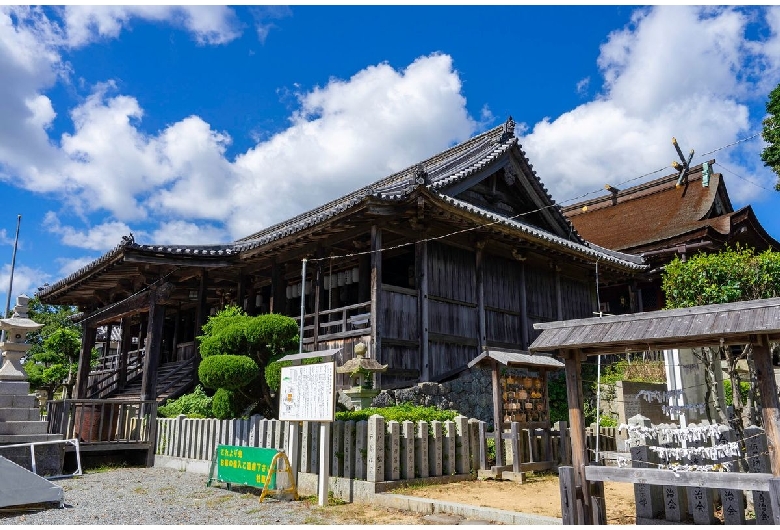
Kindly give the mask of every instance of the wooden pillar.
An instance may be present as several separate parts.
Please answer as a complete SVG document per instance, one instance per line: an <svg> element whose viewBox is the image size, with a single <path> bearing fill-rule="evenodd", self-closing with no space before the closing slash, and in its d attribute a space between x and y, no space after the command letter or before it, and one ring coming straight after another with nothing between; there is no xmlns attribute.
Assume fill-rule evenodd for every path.
<svg viewBox="0 0 780 530"><path fill-rule="evenodd" d="M502 394L500 387L499 372L498 364L495 360L491 359L492 368L491 372L492 382L493 411L494 419L494 428L496 463L496 467L504 466L504 455L502 435L503 429Z"/></svg>
<svg viewBox="0 0 780 530"><path fill-rule="evenodd" d="M286 283L283 277L283 266L277 263L273 263L271 271L271 290L270 313L284 314L286 309L286 304L287 300L286 295Z"/></svg>
<svg viewBox="0 0 780 530"><path fill-rule="evenodd" d="M476 255L475 277L477 305L478 328L477 333L477 342L478 350L475 355L478 355L487 349L486 338L486 326L485 305L484 288L483 265L483 250L485 245L485 241L479 241L476 246Z"/></svg>
<svg viewBox="0 0 780 530"><path fill-rule="evenodd" d="M162 335L164 319L165 307L158 303L156 293L152 292L150 297L148 322L147 331L147 341L146 352L144 358L141 392L141 400L156 400L157 376L162 346Z"/></svg>
<svg viewBox="0 0 780 530"><path fill-rule="evenodd" d="M371 256L368 254L363 254L359 256L359 274L358 297L359 304L371 300Z"/></svg>
<svg viewBox="0 0 780 530"><path fill-rule="evenodd" d="M560 268L557 264L553 264L554 270L555 295L556 299L556 317L558 321L563 320L563 308L561 286L561 281Z"/></svg>
<svg viewBox="0 0 780 530"><path fill-rule="evenodd" d="M591 524L592 512L584 468L588 461L586 452L581 373L582 356L579 350L569 350L561 353L565 360L566 385L570 427L569 432L571 440L572 454L572 466L575 472L577 515L578 524Z"/></svg>
<svg viewBox="0 0 780 530"><path fill-rule="evenodd" d="M380 324L382 283L382 230L376 225L372 225L371 230L371 274L370 278L371 294L370 319L371 317L371 341L373 348L373 358L379 362L383 362L381 347L381 328Z"/></svg>
<svg viewBox="0 0 780 530"><path fill-rule="evenodd" d="M529 329L527 305L526 273L526 267L524 262L520 262L520 308L521 334L522 348L526 349L530 346L529 337Z"/></svg>
<svg viewBox="0 0 780 530"><path fill-rule="evenodd" d="M428 381L430 376L429 369L429 314L428 291L428 243L424 241L416 243L415 257L417 273L419 330L420 372L420 381Z"/></svg>
<svg viewBox="0 0 780 530"><path fill-rule="evenodd" d="M110 323L106 325L106 334L104 339L103 354L106 359L110 355L111 345L111 337L113 330L113 325L114 324Z"/></svg>
<svg viewBox="0 0 780 530"><path fill-rule="evenodd" d="M174 319L174 328L171 348L172 354L172 360L176 362L184 359L179 359L178 352L178 345L180 334L181 308L181 303L179 303L177 307Z"/></svg>
<svg viewBox="0 0 780 530"><path fill-rule="evenodd" d="M766 435L772 474L776 477L780 476L780 408L778 400L778 393L774 375L771 352L767 336L763 335L757 337L757 340L753 340L753 356L757 378L759 385L762 410L762 420Z"/></svg>
<svg viewBox="0 0 780 530"><path fill-rule="evenodd" d="M247 304L246 311L248 315L252 316L256 316L259 312L259 308L256 303L258 291L253 282L249 282L249 284L247 287Z"/></svg>
<svg viewBox="0 0 780 530"><path fill-rule="evenodd" d="M320 327L320 315L321 303L326 299L323 295L324 291L324 276L322 273L322 260L316 259L314 267L312 271L313 307L313 327L313 349L316 351L318 347L318 343ZM322 258L325 254L319 245L316 254L317 258Z"/></svg>
<svg viewBox="0 0 780 530"><path fill-rule="evenodd" d="M197 300L196 313L195 330L194 334L196 338L202 334L202 327L205 323L208 317L207 298L207 293L208 271L204 269L201 273Z"/></svg>
<svg viewBox="0 0 780 530"><path fill-rule="evenodd" d="M86 324L82 324L82 340L78 366L78 370L76 386L76 399L87 399L87 394L88 382L90 370L91 352L95 345L96 339L97 328Z"/></svg>
<svg viewBox="0 0 780 530"><path fill-rule="evenodd" d="M129 317L123 317L121 321L121 333L122 333L120 345L119 361L118 386L121 390L126 385L127 381L128 355L132 345L131 318Z"/></svg>

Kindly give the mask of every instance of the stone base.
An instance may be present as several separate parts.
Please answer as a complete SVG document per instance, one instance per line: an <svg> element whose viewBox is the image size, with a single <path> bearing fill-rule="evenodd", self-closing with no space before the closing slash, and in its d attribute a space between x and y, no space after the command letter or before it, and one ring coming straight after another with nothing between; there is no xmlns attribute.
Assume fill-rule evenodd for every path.
<svg viewBox="0 0 780 530"><path fill-rule="evenodd" d="M58 476L63 474L64 454L64 445L58 444L47 444L43 445L34 446L35 462L35 472L40 476ZM6 447L0 446L0 456L5 458L30 471L33 471L32 462L32 457L30 447Z"/></svg>

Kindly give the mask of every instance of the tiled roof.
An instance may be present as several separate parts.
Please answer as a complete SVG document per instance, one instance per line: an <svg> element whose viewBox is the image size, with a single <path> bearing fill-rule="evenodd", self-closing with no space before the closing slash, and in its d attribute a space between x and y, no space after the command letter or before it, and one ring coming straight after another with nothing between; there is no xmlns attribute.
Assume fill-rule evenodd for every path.
<svg viewBox="0 0 780 530"><path fill-rule="evenodd" d="M723 231L722 221L728 225L728 219L713 217L713 206L719 193L724 201L724 214L733 211L721 175L716 173L711 175L708 187L702 187L702 166L693 167L688 179L688 185L676 188L677 175L671 175L620 191L617 195L617 204L613 204L612 194L564 207L563 211L583 238L606 248L621 250L635 249L657 241L662 241L707 225Z"/></svg>
<svg viewBox="0 0 780 530"><path fill-rule="evenodd" d="M565 246L592 259L602 258L627 267L637 269L644 268L641 259L588 245L580 237L555 204L523 153L514 134L514 121L510 118L507 122L448 149L428 159L321 206L231 243L216 245L138 245L131 236L105 255L53 285L39 290L39 296L45 296L70 283L121 261L128 250L184 256L215 257L228 257L256 248L319 224L355 206L368 197L374 197L381 200L400 200L420 186L424 186L433 193L453 205L483 216L493 221L517 228L536 238ZM525 177L551 207L550 213L560 221L561 225L570 227L571 241L554 235L541 229L498 215L445 195L445 189L474 175L513 150L526 166Z"/></svg>
<svg viewBox="0 0 780 530"><path fill-rule="evenodd" d="M481 208L461 200L446 196L438 195L442 200L465 211L480 215L488 221L517 229L535 239L567 248L577 254L591 260L602 260L631 269L640 270L647 268L643 259L639 256L624 254L587 243L583 244L565 239L518 220L508 218Z"/></svg>
<svg viewBox="0 0 780 530"><path fill-rule="evenodd" d="M527 351L517 350L507 350L492 348L483 352L467 364L471 368L476 365L487 359L492 359L505 366L510 366L517 365L542 367L556 369L564 368L565 364L549 356L542 354L537 355L531 354Z"/></svg>
<svg viewBox="0 0 780 530"><path fill-rule="evenodd" d="M40 288L37 293L39 297L44 297L54 292L78 279L104 269L124 259L125 253L129 250L147 251L159 254L182 255L204 257L224 257L234 255L238 253L233 243L212 245L143 245L135 243L133 236L124 236L121 243L99 258L79 269L73 273L51 285Z"/></svg>

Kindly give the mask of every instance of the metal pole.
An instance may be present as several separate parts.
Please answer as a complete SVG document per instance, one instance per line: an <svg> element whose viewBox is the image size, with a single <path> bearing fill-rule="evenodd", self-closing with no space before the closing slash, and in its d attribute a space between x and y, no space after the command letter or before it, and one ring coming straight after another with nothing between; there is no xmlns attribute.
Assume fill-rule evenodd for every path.
<svg viewBox="0 0 780 530"><path fill-rule="evenodd" d="M303 353L303 342L304 324L305 312L306 278L306 272L307 258L303 258L302 263L302 283L301 300L300 321L299 344L299 353Z"/></svg>
<svg viewBox="0 0 780 530"><path fill-rule="evenodd" d="M9 284L9 288L8 290L5 311L3 318L8 318L8 313L10 309L10 304L12 293L13 278L15 266L15 261L17 249L20 225L21 219L21 215L17 215L17 225L11 265ZM2 330L0 334L0 342L5 342L6 331Z"/></svg>

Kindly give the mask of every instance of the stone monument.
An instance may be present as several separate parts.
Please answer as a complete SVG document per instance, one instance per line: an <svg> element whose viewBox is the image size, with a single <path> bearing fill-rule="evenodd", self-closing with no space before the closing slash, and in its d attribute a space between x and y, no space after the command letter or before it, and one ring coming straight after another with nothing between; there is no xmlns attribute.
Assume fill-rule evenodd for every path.
<svg viewBox="0 0 780 530"><path fill-rule="evenodd" d="M381 365L375 359L365 358L366 346L361 342L354 347L355 358L349 360L341 366L336 368L336 372L349 374L352 387L342 392L349 397L355 410L360 410L369 407L373 399L379 392L379 388L374 388L373 379L373 374L377 372L383 372L387 369L387 365Z"/></svg>
<svg viewBox="0 0 780 530"><path fill-rule="evenodd" d="M12 318L0 319L0 329L6 332L6 340L0 343L3 362L0 368L0 455L5 457L28 469L31 469L31 456L29 447L2 448L7 445L49 441L63 439L61 434L47 434L47 422L40 419L40 412L36 395L30 393L29 383L22 364L22 358L32 346L26 342L26 333L40 329L42 325L30 320L27 314L29 298L24 295L19 295ZM57 445L43 445L36 452L36 467L39 474L57 475L61 474L63 449Z"/></svg>

